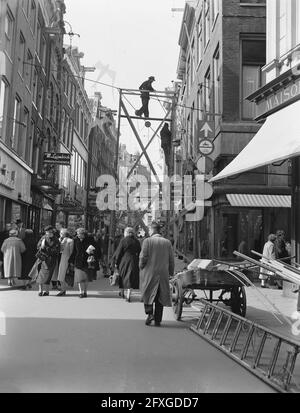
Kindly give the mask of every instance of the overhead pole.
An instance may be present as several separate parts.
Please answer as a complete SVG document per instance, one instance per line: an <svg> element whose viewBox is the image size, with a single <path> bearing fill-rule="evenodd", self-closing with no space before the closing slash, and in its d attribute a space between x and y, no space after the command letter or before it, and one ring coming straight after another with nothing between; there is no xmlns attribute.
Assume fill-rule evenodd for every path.
<svg viewBox="0 0 300 413"><path fill-rule="evenodd" d="M119 160L119 149L121 133L121 114L122 106L121 107L122 100L122 89L120 89L119 92L119 104L118 119L117 140L116 155L115 159L114 168L116 174L115 178L117 183L119 184L118 170ZM112 256L113 246L114 241L116 232L116 210L112 210L111 213L111 222L110 229L109 240L108 259L110 260Z"/></svg>

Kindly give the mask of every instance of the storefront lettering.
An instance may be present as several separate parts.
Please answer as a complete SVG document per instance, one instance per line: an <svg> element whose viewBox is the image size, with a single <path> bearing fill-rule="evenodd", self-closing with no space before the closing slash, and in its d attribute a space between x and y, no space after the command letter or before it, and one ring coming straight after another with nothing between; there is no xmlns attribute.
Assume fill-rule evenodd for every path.
<svg viewBox="0 0 300 413"><path fill-rule="evenodd" d="M300 99L300 80L297 81L297 82L292 85L291 85L271 96L267 98L266 102L265 100L266 105L265 110L263 110L261 114L268 112L285 103L286 103L292 99L296 98L298 96Z"/></svg>

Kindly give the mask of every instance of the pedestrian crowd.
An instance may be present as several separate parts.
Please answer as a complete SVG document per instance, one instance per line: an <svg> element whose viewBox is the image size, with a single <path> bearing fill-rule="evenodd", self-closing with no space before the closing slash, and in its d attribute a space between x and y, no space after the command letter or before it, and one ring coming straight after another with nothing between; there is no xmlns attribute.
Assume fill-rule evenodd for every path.
<svg viewBox="0 0 300 413"><path fill-rule="evenodd" d="M130 303L132 290L140 290L147 317L146 322L148 326L153 322L159 327L162 320L164 306L171 306L169 279L174 276L174 254L171 242L161 235L161 226L157 223L153 223L151 227L151 237L142 240L138 237L133 228L125 228L124 237L117 236L114 242L115 251L110 261L108 256L110 239L105 229L96 234L88 234L84 228L77 229L74 237L61 223L57 223L55 227L50 226L46 227L42 236L36 239L33 231L29 229L24 229L20 220L13 224L7 225L5 231L0 233L0 267L1 277L7 280L10 287L16 286L19 279L21 283L20 288L25 290L32 289L32 284L36 283L38 287L38 295L43 298L50 295L51 283L53 290L57 290L57 297L66 296L68 289L78 286L79 298L87 298L89 283L97 280L97 273L101 267L105 278L112 278L112 273L117 274L120 291L120 296Z"/></svg>

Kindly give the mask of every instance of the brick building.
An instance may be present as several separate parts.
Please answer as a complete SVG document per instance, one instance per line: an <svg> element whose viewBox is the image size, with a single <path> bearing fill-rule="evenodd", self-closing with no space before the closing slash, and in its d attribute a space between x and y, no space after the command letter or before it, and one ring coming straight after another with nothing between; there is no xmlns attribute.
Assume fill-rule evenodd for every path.
<svg viewBox="0 0 300 413"><path fill-rule="evenodd" d="M266 6L264 1L249 2L236 0L221 1L215 0L205 0L186 4L179 42L181 48L178 69L178 77L182 81L177 114L177 139L181 139L181 145L176 150L176 163L178 171L178 154L181 155L181 175L193 174L201 154L199 150L199 141L207 136L214 144L214 150L211 156L211 167L206 171L208 180L211 176L211 171L215 175L234 159L252 139L261 127L254 120L256 113L256 105L245 98L266 82L261 70L266 62ZM268 233L280 226L290 233L290 212L288 199L280 197L290 195L287 165L279 167L270 166L226 180L214 184L214 195L206 206L204 219L199 223L182 222L179 226L180 234L178 245L183 253L196 256L234 259L233 251L239 249L246 253L253 249L260 251ZM206 122L211 130L207 129Z"/></svg>

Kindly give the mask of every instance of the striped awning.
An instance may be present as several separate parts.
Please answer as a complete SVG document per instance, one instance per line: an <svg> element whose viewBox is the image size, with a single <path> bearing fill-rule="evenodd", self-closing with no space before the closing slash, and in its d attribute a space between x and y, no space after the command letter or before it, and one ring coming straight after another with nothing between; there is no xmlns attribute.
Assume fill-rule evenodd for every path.
<svg viewBox="0 0 300 413"><path fill-rule="evenodd" d="M247 207L268 208L291 208L291 196L271 195L242 194L227 194L227 198L231 206L236 207Z"/></svg>

